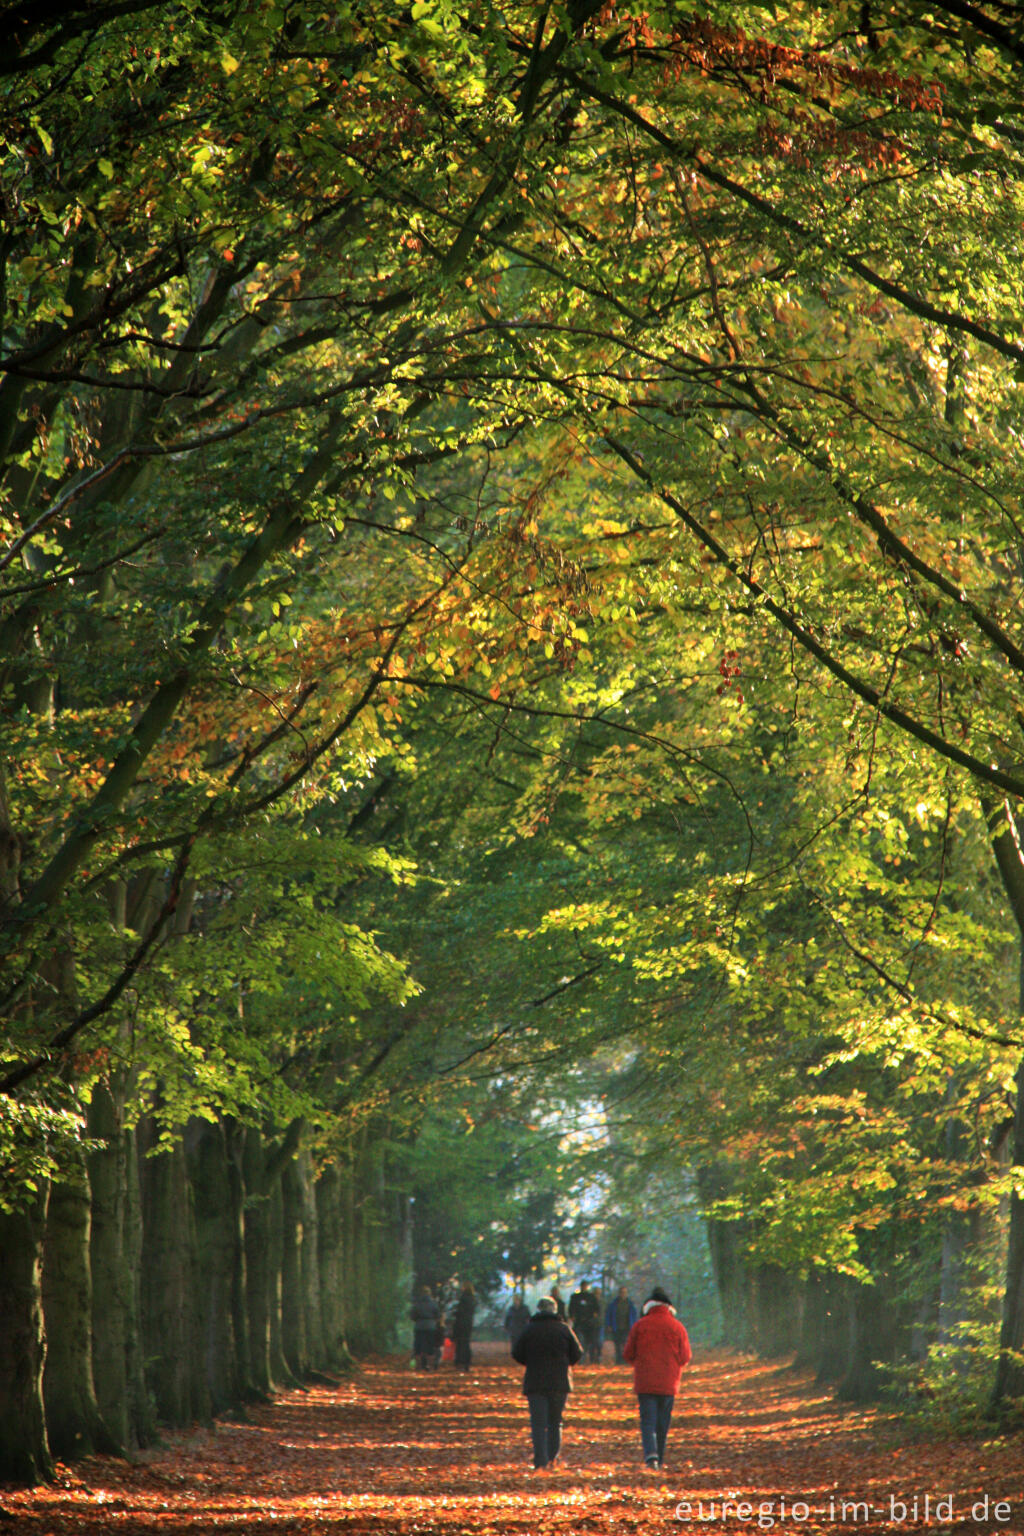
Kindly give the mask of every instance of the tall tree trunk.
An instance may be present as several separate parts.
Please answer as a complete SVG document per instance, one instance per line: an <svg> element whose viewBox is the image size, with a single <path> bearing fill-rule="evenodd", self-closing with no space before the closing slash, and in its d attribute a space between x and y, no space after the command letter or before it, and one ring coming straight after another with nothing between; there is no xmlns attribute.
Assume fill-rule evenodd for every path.
<svg viewBox="0 0 1024 1536"><path fill-rule="evenodd" d="M212 1414L220 1414L240 1401L240 1384L237 1377L233 1313L233 1280L241 1234L236 1232L223 1124L195 1118L186 1127L185 1143L196 1235L197 1281L197 1317L201 1347L203 1374Z"/></svg>
<svg viewBox="0 0 1024 1536"><path fill-rule="evenodd" d="M281 1295L281 1346L290 1372L300 1380L308 1374L309 1360L306 1333L306 1309L304 1305L302 1278L302 1197L298 1167L294 1158L286 1164L281 1177L282 1216Z"/></svg>
<svg viewBox="0 0 1024 1536"><path fill-rule="evenodd" d="M823 1340L825 1300L824 1284L820 1275L812 1274L803 1283L803 1292L800 1310L800 1325L793 1364L800 1369L818 1369Z"/></svg>
<svg viewBox="0 0 1024 1536"><path fill-rule="evenodd" d="M823 1385L841 1380L847 1372L851 1356L852 1324L850 1314L852 1303L851 1291L852 1283L844 1277L829 1275L822 1281L821 1336L816 1377L817 1383Z"/></svg>
<svg viewBox="0 0 1024 1536"><path fill-rule="evenodd" d="M1014 1190L1010 1198L1009 1228L999 1353L990 1405L993 1412L999 1414L1010 1401L1024 1397L1024 1198ZM1007 802L986 802L985 806L996 862L1017 925L1024 942L1024 826ZM1023 1056L1015 1073L1015 1108L1012 1144L1012 1164L1024 1169L1024 1060ZM1020 1012L1024 1016L1024 950L1022 946L1019 996Z"/></svg>
<svg viewBox="0 0 1024 1536"><path fill-rule="evenodd" d="M272 1301L276 1305L277 1275L272 1279L273 1263L271 1225L271 1200L266 1188L263 1138L258 1128L251 1126L245 1129L243 1149L243 1175L246 1193L244 1216L246 1331L249 1355L249 1375L255 1391L268 1397L274 1386L270 1354L271 1326L270 1317Z"/></svg>
<svg viewBox="0 0 1024 1536"><path fill-rule="evenodd" d="M341 1181L347 1330L349 1343L357 1351L380 1348L391 1328L392 1309L389 1303L397 1282L397 1250L391 1247L391 1237L397 1245L397 1232L388 1233L379 1190L379 1168L369 1146L368 1133L365 1128L339 1171Z"/></svg>
<svg viewBox="0 0 1024 1536"><path fill-rule="evenodd" d="M307 1354L310 1366L315 1369L322 1369L326 1363L322 1306L320 1288L319 1229L313 1166L311 1156L306 1148L301 1148L295 1162L295 1169L298 1176L302 1238L300 1250L300 1268Z"/></svg>
<svg viewBox="0 0 1024 1536"><path fill-rule="evenodd" d="M268 1197L269 1260L268 1267L269 1329L269 1349L271 1377L276 1384L295 1386L298 1380L285 1354L285 1337L288 1330L285 1325L285 1248L285 1206L281 1175L271 1181Z"/></svg>
<svg viewBox="0 0 1024 1536"><path fill-rule="evenodd" d="M125 1258L130 1284L126 1293L127 1313L125 1336L129 1409L133 1439L140 1447L152 1443L157 1436L155 1402L146 1379L143 1333L142 1288L144 1244L140 1158L140 1128L126 1134L127 1147L125 1221Z"/></svg>
<svg viewBox="0 0 1024 1536"><path fill-rule="evenodd" d="M980 1256L978 1250L979 1224L976 1208L962 1211L947 1203L943 1218L939 1273L937 1336L939 1343L954 1349L953 1360L958 1371L965 1372L970 1362L970 1354L958 1332L968 1317L968 1293ZM965 1165L971 1147L967 1127L951 1113L947 1118L944 1129L944 1154L950 1173L950 1190L961 1185L964 1175L958 1172L958 1165ZM957 1086L955 1077L951 1072L947 1087L947 1100L951 1105L955 1099ZM970 1181L977 1186L981 1180L981 1173L974 1169Z"/></svg>
<svg viewBox="0 0 1024 1536"><path fill-rule="evenodd" d="M992 1409L998 1412L1008 1403L1024 1397L1024 1199L1015 1190L1010 1199L1010 1215L1002 1321L1000 1333L1000 1352L992 1396ZM1015 1073L1016 1102L1014 1122L1012 1163L1016 1168L1024 1168L1024 1058Z"/></svg>
<svg viewBox="0 0 1024 1536"><path fill-rule="evenodd" d="M850 1332L847 1368L837 1388L839 1398L846 1401L865 1402L878 1397L882 1380L878 1365L892 1362L897 1356L901 1321L893 1303L880 1284L870 1285L853 1285L848 1317Z"/></svg>
<svg viewBox="0 0 1024 1536"><path fill-rule="evenodd" d="M713 1273L723 1316L727 1321L729 1345L736 1348L747 1349L755 1346L751 1298L751 1281L743 1251L741 1223L708 1218L706 1226Z"/></svg>
<svg viewBox="0 0 1024 1536"><path fill-rule="evenodd" d="M141 1160L143 1235L141 1300L147 1380L159 1419L175 1426L211 1416L196 1337L193 1246L194 1236L184 1150L180 1142L166 1151ZM150 1121L140 1136L140 1150L147 1153L155 1140L155 1128Z"/></svg>
<svg viewBox="0 0 1024 1536"><path fill-rule="evenodd" d="M51 1479L55 1472L46 1432L42 1387L45 1352L41 1283L43 1242L49 1190L45 1188L24 1210L11 1214L0 1213L0 1338L0 1479L29 1484Z"/></svg>
<svg viewBox="0 0 1024 1536"><path fill-rule="evenodd" d="M400 1311L404 1320L405 1308L403 1304L407 1291L407 1273L405 1267L405 1223L402 1205L388 1188L380 1146L375 1137L370 1152L373 1161L367 1175L372 1185L374 1202L371 1235L376 1256L374 1266L375 1280L371 1285L372 1321L374 1348L381 1349L392 1344L395 1327Z"/></svg>
<svg viewBox="0 0 1024 1536"><path fill-rule="evenodd" d="M123 1454L122 1448L102 1419L95 1394L92 1363L92 1287L90 1263L90 1193L83 1152L77 1147L63 1169L61 1180L51 1186L44 1247L42 1292L47 1344L43 1389L49 1445L56 1458L71 1460L96 1453Z"/></svg>
<svg viewBox="0 0 1024 1536"><path fill-rule="evenodd" d="M802 1288L798 1280L776 1266L758 1268L752 1275L752 1288L755 1313L755 1336L758 1353L770 1358L793 1353L798 1349L801 1333Z"/></svg>
<svg viewBox="0 0 1024 1536"><path fill-rule="evenodd" d="M331 1162L322 1171L315 1188L317 1205L319 1277L326 1365L337 1368L346 1364L349 1358L345 1338L345 1323L342 1266L342 1227L340 1203L340 1173L336 1162Z"/></svg>
<svg viewBox="0 0 1024 1536"><path fill-rule="evenodd" d="M234 1374L240 1401L250 1401L260 1395L252 1376L249 1331L247 1256L245 1238L245 1207L247 1196L244 1159L246 1128L241 1122L229 1117L224 1122L224 1132L230 1215L232 1264L230 1288L232 1327L235 1350Z"/></svg>
<svg viewBox="0 0 1024 1536"><path fill-rule="evenodd" d="M123 1130L121 1106L106 1083L95 1084L88 1112L88 1134L94 1146L87 1160L91 1199L90 1261L92 1288L92 1332L94 1385L100 1413L114 1438L126 1447L139 1444L132 1418L128 1368L128 1334L133 1312L131 1296L134 1278L128 1263L126 1219L130 1144Z"/></svg>
<svg viewBox="0 0 1024 1536"><path fill-rule="evenodd" d="M350 1154L340 1165L343 1275L345 1306L349 1343L358 1352L371 1347L372 1341L367 1336L366 1299L361 1290L361 1277L364 1267L359 1249L360 1227L357 1217L356 1176L354 1160Z"/></svg>

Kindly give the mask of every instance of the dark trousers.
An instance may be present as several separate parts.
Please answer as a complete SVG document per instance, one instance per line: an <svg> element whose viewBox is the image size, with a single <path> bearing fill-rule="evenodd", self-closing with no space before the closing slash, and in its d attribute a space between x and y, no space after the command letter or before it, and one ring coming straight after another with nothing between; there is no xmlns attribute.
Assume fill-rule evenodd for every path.
<svg viewBox="0 0 1024 1536"><path fill-rule="evenodd" d="M674 1402L674 1395L640 1393L638 1397L641 1439L644 1458L646 1462L656 1461L659 1465L664 1462L666 1441Z"/></svg>
<svg viewBox="0 0 1024 1536"><path fill-rule="evenodd" d="M628 1330L625 1332L614 1332L613 1337L615 1356L615 1364L623 1364L623 1350L628 1334Z"/></svg>
<svg viewBox="0 0 1024 1536"><path fill-rule="evenodd" d="M470 1335L462 1334L454 1334L453 1340L455 1347L454 1363L456 1367L462 1368L468 1371L471 1365L471 1350Z"/></svg>
<svg viewBox="0 0 1024 1536"><path fill-rule="evenodd" d="M534 1467L543 1467L555 1460L561 1448L561 1422L567 1398L566 1392L531 1392L526 1394L529 1408L531 1434L533 1443Z"/></svg>
<svg viewBox="0 0 1024 1536"><path fill-rule="evenodd" d="M429 1369L434 1362L436 1347L434 1333L428 1335L414 1332L413 1351L417 1369Z"/></svg>

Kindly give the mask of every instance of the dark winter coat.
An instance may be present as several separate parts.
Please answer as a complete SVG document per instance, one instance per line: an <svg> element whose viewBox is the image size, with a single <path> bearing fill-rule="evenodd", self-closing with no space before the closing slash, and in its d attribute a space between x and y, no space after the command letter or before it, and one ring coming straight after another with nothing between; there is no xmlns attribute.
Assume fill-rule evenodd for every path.
<svg viewBox="0 0 1024 1536"><path fill-rule="evenodd" d="M594 1291L589 1289L585 1291L577 1291L571 1296L568 1309L569 1319L573 1327L583 1336L588 1336L598 1331L600 1327L600 1302Z"/></svg>
<svg viewBox="0 0 1024 1536"><path fill-rule="evenodd" d="M455 1308L452 1320L451 1333L456 1343L463 1341L468 1343L472 1332L475 1309L475 1299L471 1293L463 1292L460 1296Z"/></svg>
<svg viewBox="0 0 1024 1536"><path fill-rule="evenodd" d="M623 1349L623 1358L634 1366L634 1391L638 1394L651 1394L673 1396L677 1392L682 1371L691 1359L691 1350L686 1329L677 1319L672 1306L649 1303L631 1330Z"/></svg>
<svg viewBox="0 0 1024 1536"><path fill-rule="evenodd" d="M511 1352L514 1359L526 1367L523 1385L524 1394L535 1392L568 1392L572 1390L572 1377L571 1366L582 1358L583 1351L579 1341L570 1327L556 1316L548 1313L537 1313L531 1319L526 1328L513 1345Z"/></svg>
<svg viewBox="0 0 1024 1536"><path fill-rule="evenodd" d="M432 1297L422 1296L415 1299L410 1312L414 1327L414 1352L420 1354L433 1352L436 1347L436 1342L440 1310L438 1303Z"/></svg>
<svg viewBox="0 0 1024 1536"><path fill-rule="evenodd" d="M504 1327L509 1338L510 1344L514 1344L530 1321L530 1313L528 1307L524 1304L510 1306L504 1320Z"/></svg>
<svg viewBox="0 0 1024 1536"><path fill-rule="evenodd" d="M605 1331L614 1337L618 1333L627 1334L637 1320L638 1315L635 1304L630 1299L626 1299L626 1315L625 1326L620 1328L618 1322L618 1314L619 1300L616 1296L608 1305L605 1316Z"/></svg>

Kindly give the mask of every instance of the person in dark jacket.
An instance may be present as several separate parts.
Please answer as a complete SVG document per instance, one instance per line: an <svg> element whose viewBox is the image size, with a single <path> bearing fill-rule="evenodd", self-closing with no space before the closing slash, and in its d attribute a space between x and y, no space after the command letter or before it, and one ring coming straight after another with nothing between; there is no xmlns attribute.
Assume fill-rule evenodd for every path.
<svg viewBox="0 0 1024 1536"><path fill-rule="evenodd" d="M595 1287L592 1293L596 1315L595 1321L585 1346L588 1363L600 1365L604 1339L604 1304L601 1290Z"/></svg>
<svg viewBox="0 0 1024 1536"><path fill-rule="evenodd" d="M552 1466L560 1453L562 1419L568 1394L572 1389L572 1366L582 1358L582 1347L572 1329L558 1317L556 1303L550 1296L538 1301L536 1312L512 1348L513 1359L526 1367L522 1390L528 1401L533 1452L533 1471L541 1471Z"/></svg>
<svg viewBox="0 0 1024 1536"><path fill-rule="evenodd" d="M550 1298L555 1301L557 1315L563 1322L567 1320L567 1316L566 1305L561 1295L558 1285L556 1284L551 1287L549 1294Z"/></svg>
<svg viewBox="0 0 1024 1536"><path fill-rule="evenodd" d="M642 1449L647 1468L656 1471L663 1467L668 1429L682 1371L691 1359L691 1349L686 1329L678 1320L669 1298L661 1288L655 1287L643 1308L642 1314L631 1330L623 1351L624 1360L633 1364L634 1386L638 1401Z"/></svg>
<svg viewBox="0 0 1024 1536"><path fill-rule="evenodd" d="M605 1331L612 1337L616 1364L621 1364L623 1359L622 1351L630 1331L638 1316L636 1307L630 1298L626 1286L620 1286L616 1296L609 1302L605 1317Z"/></svg>
<svg viewBox="0 0 1024 1536"><path fill-rule="evenodd" d="M525 1303L521 1292L515 1292L512 1303L505 1314L504 1326L511 1348L529 1323L531 1314Z"/></svg>
<svg viewBox="0 0 1024 1536"><path fill-rule="evenodd" d="M580 1279L578 1290L571 1295L568 1307L568 1319L582 1344L590 1363L599 1363L600 1349L601 1310L599 1298L585 1279Z"/></svg>
<svg viewBox="0 0 1024 1536"><path fill-rule="evenodd" d="M413 1303L410 1314L413 1324L413 1354L416 1368L426 1370L435 1362L436 1340L440 1316L440 1309L428 1286L424 1285Z"/></svg>
<svg viewBox="0 0 1024 1536"><path fill-rule="evenodd" d="M454 1367L469 1371L471 1364L471 1339L475 1307L475 1292L471 1283L465 1282L452 1316L451 1333L455 1348Z"/></svg>

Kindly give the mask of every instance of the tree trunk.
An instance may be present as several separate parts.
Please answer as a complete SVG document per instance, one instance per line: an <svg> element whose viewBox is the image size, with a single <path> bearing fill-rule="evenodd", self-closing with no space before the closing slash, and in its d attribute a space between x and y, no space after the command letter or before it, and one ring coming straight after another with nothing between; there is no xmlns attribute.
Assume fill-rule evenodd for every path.
<svg viewBox="0 0 1024 1536"><path fill-rule="evenodd" d="M44 1247L42 1293L47 1345L43 1390L49 1445L56 1458L71 1460L96 1453L123 1454L123 1450L102 1419L95 1393L92 1363L92 1287L90 1263L90 1197L84 1155L76 1148L59 1181L51 1186Z"/></svg>
<svg viewBox="0 0 1024 1536"><path fill-rule="evenodd" d="M155 1403L146 1378L143 1337L142 1284L144 1243L140 1165L140 1128L127 1134L125 1225L125 1262L130 1282L126 1294L127 1312L125 1336L129 1409L133 1440L141 1447L152 1443L157 1434Z"/></svg>
<svg viewBox="0 0 1024 1536"><path fill-rule="evenodd" d="M991 1402L993 1411L1000 1412L1007 1403L1024 1397L1024 1200L1016 1191L1011 1195L1009 1232L999 1355ZM1012 1163L1018 1168L1024 1168L1024 1058L1015 1073L1016 1101L1014 1123Z"/></svg>
<svg viewBox="0 0 1024 1536"><path fill-rule="evenodd" d="M337 1164L332 1162L323 1169L315 1187L318 1219L318 1249L320 1290L326 1363L330 1367L338 1368L345 1365L349 1359L345 1338L345 1318L343 1301L342 1250L342 1227L340 1203L340 1174Z"/></svg>
<svg viewBox="0 0 1024 1536"><path fill-rule="evenodd" d="M270 1350L271 1275L272 1271L270 1201L265 1186L265 1167L263 1139L257 1127L247 1127L244 1133L242 1173L246 1192L243 1227L244 1235L246 1327L249 1361L249 1376L255 1391L262 1396L269 1396L273 1389Z"/></svg>
<svg viewBox="0 0 1024 1536"><path fill-rule="evenodd" d="M712 1261L712 1268L727 1329L726 1341L731 1347L743 1350L752 1348L754 1344L751 1310L750 1283L736 1223L719 1221L712 1218L707 1223L708 1243Z"/></svg>
<svg viewBox="0 0 1024 1536"><path fill-rule="evenodd" d="M752 1286L756 1320L755 1327L756 1346L759 1353L769 1358L793 1353L798 1349L801 1335L802 1296L800 1282L776 1266L758 1268L752 1275Z"/></svg>
<svg viewBox="0 0 1024 1536"><path fill-rule="evenodd" d="M306 1311L303 1301L302 1268L302 1198L298 1168L294 1157L286 1164L281 1177L282 1216L281 1295L281 1342L283 1354L292 1375L300 1380L308 1374L309 1360L306 1333Z"/></svg>
<svg viewBox="0 0 1024 1536"><path fill-rule="evenodd" d="M132 1418L128 1371L128 1333L132 1311L130 1292L135 1281L128 1264L126 1218L130 1146L122 1127L121 1107L106 1084L97 1082L89 1104L88 1135L96 1145L88 1158L91 1211L90 1263L92 1287L92 1326L93 1374L98 1408L113 1437L125 1447L139 1444Z"/></svg>
<svg viewBox="0 0 1024 1536"><path fill-rule="evenodd" d="M143 1215L142 1296L143 1339L148 1382L159 1419L173 1425L182 1425L211 1416L203 1374L197 1360L194 1289L193 1232L184 1149L179 1143L156 1156L142 1158L142 1211ZM156 1134L151 1122L140 1137L140 1149L147 1152Z"/></svg>
<svg viewBox="0 0 1024 1536"><path fill-rule="evenodd" d="M878 1397L883 1378L878 1368L880 1364L892 1362L896 1358L900 1319L896 1309L878 1283L871 1285L857 1285L853 1288L848 1312L849 1326L849 1352L846 1370L837 1388L837 1396L843 1401L866 1402Z"/></svg>
<svg viewBox="0 0 1024 1536"><path fill-rule="evenodd" d="M361 1228L357 1216L355 1159L348 1156L338 1169L341 1188L342 1244L345 1305L349 1341L354 1349L361 1351L372 1347L374 1341L368 1336L366 1298L361 1288L362 1277L365 1268L364 1255L360 1253Z"/></svg>
<svg viewBox="0 0 1024 1536"><path fill-rule="evenodd" d="M240 1400L241 1386L237 1376L235 1340L233 1324L233 1285L241 1234L236 1232L223 1124L195 1118L186 1127L185 1143L196 1235L197 1279L197 1318L201 1348L203 1376L213 1416L226 1411Z"/></svg>
<svg viewBox="0 0 1024 1536"><path fill-rule="evenodd" d="M278 1176L272 1180L268 1196L269 1261L268 1269L269 1350L271 1378L276 1384L294 1386L298 1382L285 1356L284 1294L285 1250L285 1217L282 1178Z"/></svg>
<svg viewBox="0 0 1024 1536"><path fill-rule="evenodd" d="M44 1189L25 1210L12 1214L0 1213L0 1337L0 1480L29 1484L52 1479L54 1471L46 1430L42 1391L45 1350L41 1286L43 1238L47 1215L48 1189Z"/></svg>
<svg viewBox="0 0 1024 1536"><path fill-rule="evenodd" d="M820 1277L812 1273L803 1284L803 1293L800 1311L800 1326L793 1364L797 1369L817 1369L821 1352L824 1323L824 1287Z"/></svg>
<svg viewBox="0 0 1024 1536"><path fill-rule="evenodd" d="M850 1282L841 1277L827 1276L822 1283L822 1296L820 1312L821 1334L816 1379L820 1386L841 1380L847 1372L851 1356L850 1349L852 1335Z"/></svg>
<svg viewBox="0 0 1024 1536"><path fill-rule="evenodd" d="M990 1403L991 1412L999 1414L1007 1404L1024 1396L1024 1199L1015 1191L1010 1200L1008 1241L999 1355ZM1019 998L1019 1011L1024 1015L1024 855L1021 838L1024 827L1007 802L983 801L992 837L992 845L997 865L1022 941ZM1012 1162L1015 1167L1024 1167L1024 1061L1022 1057L1015 1074L1015 1103Z"/></svg>
<svg viewBox="0 0 1024 1536"><path fill-rule="evenodd" d="M224 1123L232 1249L231 1294L232 1331L235 1345L234 1373L240 1400L249 1402L260 1395L252 1376L249 1331L247 1257L245 1238L245 1207L247 1195L244 1160L246 1129L239 1121L229 1117Z"/></svg>
<svg viewBox="0 0 1024 1536"><path fill-rule="evenodd" d="M302 1148L294 1164L298 1177L302 1238L299 1254L307 1354L310 1367L319 1370L327 1364L320 1287L319 1226L312 1159L307 1149Z"/></svg>
<svg viewBox="0 0 1024 1536"><path fill-rule="evenodd" d="M966 1373L972 1357L959 1333L968 1318L968 1292L972 1281L978 1279L977 1268L980 1257L978 1246L980 1228L976 1208L963 1211L947 1205L943 1217L939 1272L937 1338L939 1343L952 1349L952 1359L959 1373ZM964 1175L955 1178L954 1171L960 1165L966 1165L970 1152L969 1129L950 1113L944 1128L944 1154L951 1173L949 1188L953 1190L962 1182ZM957 1087L955 1076L951 1073L947 1084L947 1102L954 1103ZM969 1181L975 1185L980 1182L980 1174L973 1169Z"/></svg>

